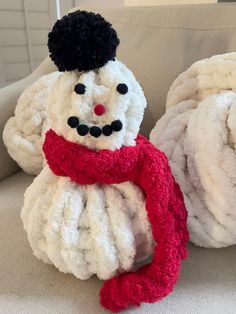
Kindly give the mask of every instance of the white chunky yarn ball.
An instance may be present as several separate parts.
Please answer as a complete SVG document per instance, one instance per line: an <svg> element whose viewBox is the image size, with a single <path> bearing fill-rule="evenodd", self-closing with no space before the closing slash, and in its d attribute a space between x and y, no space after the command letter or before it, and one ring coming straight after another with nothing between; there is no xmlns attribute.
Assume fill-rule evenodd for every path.
<svg viewBox="0 0 236 314"><path fill-rule="evenodd" d="M197 245L205 247L225 247L236 244L236 212L235 208L236 200L236 92L236 52L217 56L197 62L179 76L173 83L168 94L165 114L157 123L150 135L150 140L167 155L174 177L179 184L184 195L185 202L188 212L188 225L191 241Z"/></svg>

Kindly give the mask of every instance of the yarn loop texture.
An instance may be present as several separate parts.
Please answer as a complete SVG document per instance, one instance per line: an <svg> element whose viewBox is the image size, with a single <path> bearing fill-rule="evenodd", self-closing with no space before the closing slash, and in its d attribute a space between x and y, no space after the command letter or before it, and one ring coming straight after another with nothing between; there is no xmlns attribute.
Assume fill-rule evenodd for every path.
<svg viewBox="0 0 236 314"><path fill-rule="evenodd" d="M120 311L131 305L139 306L142 301L150 303L158 301L171 292L178 278L181 260L187 256L186 245L188 238L188 232L186 228L186 221L187 217L182 194L178 185L173 179L166 156L153 146L150 142L140 135L137 138L135 146L125 146L115 151L104 150L95 151L83 146L65 140L62 136L58 136L53 130L48 130L43 148L49 167L56 176L68 176L73 181L79 184L93 184L97 183L108 184L113 184L130 181L138 185L146 195L146 209L152 228L153 239L156 243L151 264L143 266L135 272L125 273L106 281L100 292L100 301L103 306L115 312Z"/></svg>

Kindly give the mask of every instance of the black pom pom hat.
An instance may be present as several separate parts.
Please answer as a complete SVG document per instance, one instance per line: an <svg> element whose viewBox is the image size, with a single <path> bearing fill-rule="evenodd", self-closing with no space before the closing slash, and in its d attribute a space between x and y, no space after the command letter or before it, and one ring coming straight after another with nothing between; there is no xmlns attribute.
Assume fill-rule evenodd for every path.
<svg viewBox="0 0 236 314"><path fill-rule="evenodd" d="M112 27L112 25L108 22L99 14L83 11L76 11L65 16L54 24L52 31L48 34L48 46L51 58L60 71L70 71L74 70L83 71L87 71L102 67L110 60L114 60L119 42L116 31Z"/></svg>

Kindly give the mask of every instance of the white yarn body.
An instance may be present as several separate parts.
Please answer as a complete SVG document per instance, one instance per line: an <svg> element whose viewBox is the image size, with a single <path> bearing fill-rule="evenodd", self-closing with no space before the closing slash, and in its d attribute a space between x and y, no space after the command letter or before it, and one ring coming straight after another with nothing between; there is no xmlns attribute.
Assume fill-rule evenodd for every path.
<svg viewBox="0 0 236 314"><path fill-rule="evenodd" d="M188 225L191 241L197 245L207 247L224 247L236 244L236 119L236 74L236 52L231 54L221 55L197 62L177 78L172 85L168 94L165 114L157 123L150 136L152 142L167 155L173 173L183 192L188 213Z"/></svg>
<svg viewBox="0 0 236 314"><path fill-rule="evenodd" d="M108 279L120 272L132 270L136 262L144 259L152 253L152 235L145 208L145 198L141 190L136 186L129 182L111 185L79 185L72 182L69 178L55 176L47 165L27 190L25 194L24 206L21 214L30 244L36 256L45 262L54 264L61 271L73 274L80 279L86 279L95 274L102 279ZM142 90L131 71L123 63L117 61L110 61L103 67L95 71L89 71L82 74L75 71L66 72L59 76L51 89L48 99L47 112L47 117L49 125L58 135L62 135L68 141L85 146L95 151L104 149L113 150L119 149L123 146L134 146L146 103L146 100ZM110 136L101 135L97 139L90 134L83 136L79 135L76 128L71 128L67 122L70 116L76 117L83 125L102 127L120 119L122 123L122 130L113 132ZM107 109L103 115L97 116L94 111L94 105L101 104ZM79 83L85 85L85 93L81 95L75 92L74 87ZM128 90L127 94L121 94L117 89L118 84L127 84Z"/></svg>
<svg viewBox="0 0 236 314"><path fill-rule="evenodd" d="M108 279L121 272L132 270L136 262L146 258L152 253L152 235L145 208L145 200L142 191L136 186L129 182L111 185L79 185L72 182L69 178L55 176L47 165L25 192L25 200L21 215L30 244L36 257L47 263L54 264L60 271L73 274L80 279L86 279L95 274L101 279Z"/></svg>

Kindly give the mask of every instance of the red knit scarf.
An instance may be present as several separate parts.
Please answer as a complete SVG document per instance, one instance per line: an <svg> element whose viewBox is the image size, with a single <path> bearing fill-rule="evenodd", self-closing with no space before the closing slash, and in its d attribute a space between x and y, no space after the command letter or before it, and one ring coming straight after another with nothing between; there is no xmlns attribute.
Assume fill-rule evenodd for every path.
<svg viewBox="0 0 236 314"><path fill-rule="evenodd" d="M140 268L135 272L124 273L105 282L100 292L101 304L115 313L131 305L139 306L141 302L156 302L171 292L178 278L181 260L187 256L186 245L188 234L186 227L186 220L187 216L181 191L171 174L167 159L164 154L157 149L146 139L140 134L137 138L135 146L127 146L115 151L102 150L94 151L80 145L65 140L62 136L58 136L52 129L46 133L43 149L49 166L55 175L69 177L78 184L92 184L96 183L111 184L132 181L142 189L146 195L146 209L152 228L153 237L156 242L152 262Z"/></svg>

